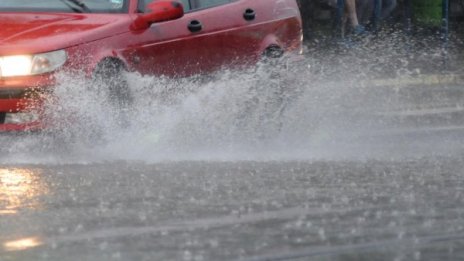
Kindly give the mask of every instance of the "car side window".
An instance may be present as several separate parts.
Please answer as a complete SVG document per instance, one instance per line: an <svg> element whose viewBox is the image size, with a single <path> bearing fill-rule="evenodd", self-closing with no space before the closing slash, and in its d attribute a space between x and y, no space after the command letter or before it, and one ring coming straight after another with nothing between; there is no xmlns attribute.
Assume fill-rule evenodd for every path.
<svg viewBox="0 0 464 261"><path fill-rule="evenodd" d="M150 3L157 0L139 0L138 3L138 8L139 12L143 12L142 13L146 11L146 6ZM192 9L191 6L190 1L192 0L176 0L183 4L184 10L186 13Z"/></svg>
<svg viewBox="0 0 464 261"><path fill-rule="evenodd" d="M190 3L190 1L188 0L182 0L179 2L181 2L184 8L184 11L188 11L191 10Z"/></svg>
<svg viewBox="0 0 464 261"><path fill-rule="evenodd" d="M233 0L190 0L190 1L192 4L194 9L201 9L224 4L231 2Z"/></svg>

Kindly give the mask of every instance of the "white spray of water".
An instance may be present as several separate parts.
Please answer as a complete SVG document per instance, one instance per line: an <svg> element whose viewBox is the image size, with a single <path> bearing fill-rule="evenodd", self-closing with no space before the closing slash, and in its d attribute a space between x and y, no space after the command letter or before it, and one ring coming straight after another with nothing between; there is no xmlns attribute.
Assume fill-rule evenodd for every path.
<svg viewBox="0 0 464 261"><path fill-rule="evenodd" d="M332 80L328 76L333 68L325 68L319 64L315 67L326 72L312 72L304 66L287 70L265 65L243 71L224 70L212 75L182 79L142 76L135 73L128 74L128 82L135 102L125 114L126 122L121 123L120 115L108 99L108 93L98 84L93 84L78 76L61 75L53 96L46 102L46 117L54 126L51 130L38 133L1 136L0 140L2 155L0 162L4 164L35 163L86 163L123 160L149 162L188 160L302 160L330 157L368 157L373 155L374 150L388 156L404 150L406 145L393 146L391 140L382 139L377 136L366 137L370 130L382 128L389 124L378 116L380 112L398 106L398 91L393 88L381 91L372 88L362 82L370 77L354 73L347 69L337 74L339 79ZM315 60L308 59L310 63L319 63Z"/></svg>

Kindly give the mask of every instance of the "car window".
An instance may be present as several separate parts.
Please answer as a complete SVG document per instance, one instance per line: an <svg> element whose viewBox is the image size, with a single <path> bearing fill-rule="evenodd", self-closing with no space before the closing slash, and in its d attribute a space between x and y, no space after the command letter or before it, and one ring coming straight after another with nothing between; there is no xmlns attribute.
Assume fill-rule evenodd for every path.
<svg viewBox="0 0 464 261"><path fill-rule="evenodd" d="M146 6L150 3L158 0L139 0L138 5L139 12L145 12L146 10ZM192 9L191 8L190 1L188 0L176 0L182 3L185 12L187 12Z"/></svg>
<svg viewBox="0 0 464 261"><path fill-rule="evenodd" d="M190 0L195 9L200 9L207 8L213 6L224 4L231 2L233 0Z"/></svg>
<svg viewBox="0 0 464 261"><path fill-rule="evenodd" d="M184 7L184 11L189 11L191 9L190 5L189 0L181 0L180 2L182 3Z"/></svg>
<svg viewBox="0 0 464 261"><path fill-rule="evenodd" d="M106 13L117 13L126 12L128 3L128 0L82 0L78 1L83 5L75 4L77 3L72 1L42 0L0 0L0 12L5 11L17 11L32 12L36 11L41 12L83 12ZM82 5L85 6L83 9Z"/></svg>

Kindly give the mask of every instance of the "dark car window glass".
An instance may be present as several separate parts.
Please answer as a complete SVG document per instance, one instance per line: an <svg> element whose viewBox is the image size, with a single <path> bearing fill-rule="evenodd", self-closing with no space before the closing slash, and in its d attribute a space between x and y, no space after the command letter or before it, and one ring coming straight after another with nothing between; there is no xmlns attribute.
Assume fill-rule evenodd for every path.
<svg viewBox="0 0 464 261"><path fill-rule="evenodd" d="M191 0L193 3L194 8L197 9L207 8L213 6L224 4L231 2L231 0Z"/></svg>
<svg viewBox="0 0 464 261"><path fill-rule="evenodd" d="M185 12L186 11L187 11L191 9L190 5L189 0L181 0L180 2L183 4Z"/></svg>
<svg viewBox="0 0 464 261"><path fill-rule="evenodd" d="M14 11L25 12L37 11L40 12L88 12L88 10L93 13L118 13L127 12L128 0L78 0L89 9L83 9L71 1L61 0L0 0L0 12Z"/></svg>
<svg viewBox="0 0 464 261"><path fill-rule="evenodd" d="M146 6L150 3L155 1L157 0L139 0L138 5L139 12L146 12ZM176 0L182 3L185 12L188 12L190 9L191 11L190 1L191 0Z"/></svg>

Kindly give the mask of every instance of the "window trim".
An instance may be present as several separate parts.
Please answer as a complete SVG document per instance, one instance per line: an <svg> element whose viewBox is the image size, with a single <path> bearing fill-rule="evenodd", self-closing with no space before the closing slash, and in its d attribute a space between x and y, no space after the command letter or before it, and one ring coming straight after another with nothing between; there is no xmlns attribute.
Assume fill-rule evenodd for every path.
<svg viewBox="0 0 464 261"><path fill-rule="evenodd" d="M227 0L229 1L225 3L221 3L205 7L201 8L197 8L195 4L194 6L195 1L199 1L197 0L188 0L190 7L187 11L184 6L184 13L189 13L204 10L212 8L229 4L233 3L239 1L237 0ZM138 0L137 5L137 12L141 13L145 13L144 10L145 9L140 7L142 6L140 5L145 4L144 0Z"/></svg>
<svg viewBox="0 0 464 261"><path fill-rule="evenodd" d="M145 7L141 5L147 4L145 2L145 0L137 0L136 12L139 13L145 13ZM189 2L189 6L190 5L188 10L185 10L185 6L184 8L184 12L187 13L191 12L194 9L190 8L192 7L191 0L186 0ZM179 2L183 3L180 1L179 1ZM154 0L150 0L152 1Z"/></svg>
<svg viewBox="0 0 464 261"><path fill-rule="evenodd" d="M207 9L216 7L225 5L230 4L237 1L238 0L226 0L229 1L225 3L221 3L204 7L202 8L197 8L195 2L196 1L202 1L200 0L189 0L190 6L194 8L191 8L191 11L198 11Z"/></svg>

